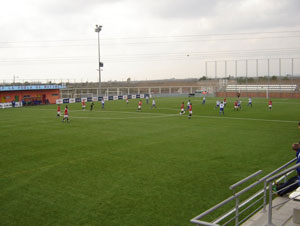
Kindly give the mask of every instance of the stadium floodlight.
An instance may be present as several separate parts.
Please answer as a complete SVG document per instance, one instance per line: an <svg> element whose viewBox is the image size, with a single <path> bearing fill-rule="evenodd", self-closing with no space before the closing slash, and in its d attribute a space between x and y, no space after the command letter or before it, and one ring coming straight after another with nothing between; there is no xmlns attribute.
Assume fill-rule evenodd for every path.
<svg viewBox="0 0 300 226"><path fill-rule="evenodd" d="M101 63L100 58L100 32L102 29L102 25L96 25L95 32L99 33L98 34L98 62L99 60L98 64L99 70L98 68L99 72L99 81L98 94L100 97L101 93L101 67L103 67L103 63Z"/></svg>

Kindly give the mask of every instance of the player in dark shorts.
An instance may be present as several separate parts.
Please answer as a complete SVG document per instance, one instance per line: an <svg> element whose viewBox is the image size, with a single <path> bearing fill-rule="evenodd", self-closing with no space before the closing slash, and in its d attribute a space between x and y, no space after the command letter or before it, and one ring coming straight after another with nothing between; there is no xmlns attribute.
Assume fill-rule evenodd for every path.
<svg viewBox="0 0 300 226"><path fill-rule="evenodd" d="M93 101L90 106L90 111L92 111L94 106L94 105Z"/></svg>
<svg viewBox="0 0 300 226"><path fill-rule="evenodd" d="M64 117L62 121L63 123L66 119L68 124L69 121L68 112L68 106L66 105L64 112Z"/></svg>
<svg viewBox="0 0 300 226"><path fill-rule="evenodd" d="M191 119L192 115L192 103L190 103L189 108L189 112L188 119Z"/></svg>

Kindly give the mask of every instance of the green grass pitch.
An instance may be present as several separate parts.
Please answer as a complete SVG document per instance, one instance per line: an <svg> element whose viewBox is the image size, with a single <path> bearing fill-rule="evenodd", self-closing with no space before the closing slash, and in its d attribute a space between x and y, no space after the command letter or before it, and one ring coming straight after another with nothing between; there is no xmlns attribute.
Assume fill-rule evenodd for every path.
<svg viewBox="0 0 300 226"><path fill-rule="evenodd" d="M69 104L70 123L62 123L62 117L56 118L56 105L29 107L0 110L0 225L7 226L59 225L64 226L100 225L107 226L173 226L190 225L189 220L232 194L228 187L236 182L261 169L265 175L296 156L291 149L291 143L299 141L300 99L273 99L273 110L269 112L267 99L253 99L253 108L247 107L247 99L242 99L242 111L237 112L233 111L233 98L228 98L228 103L225 109L225 116L220 116L215 106L216 98L207 98L207 103L202 105L202 98L195 97L191 99L193 106L193 115L190 121L186 115L179 115L181 101L187 102L188 98L156 98L157 109L151 109L151 102L147 105L144 100L142 112L136 112L138 100L130 100L128 105L123 101L107 101L103 111L100 102L96 102L93 112L89 111L89 102L86 111L81 111L81 104Z"/></svg>

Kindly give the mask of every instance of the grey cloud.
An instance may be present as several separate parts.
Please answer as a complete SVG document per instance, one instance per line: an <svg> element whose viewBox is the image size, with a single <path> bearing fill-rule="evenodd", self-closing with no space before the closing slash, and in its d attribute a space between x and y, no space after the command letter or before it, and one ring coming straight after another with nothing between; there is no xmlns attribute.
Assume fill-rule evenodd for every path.
<svg viewBox="0 0 300 226"><path fill-rule="evenodd" d="M209 16L215 14L215 10L216 6L217 5L219 0L169 0L167 1L161 1L153 7L153 14L160 17L167 18L197 18Z"/></svg>
<svg viewBox="0 0 300 226"><path fill-rule="evenodd" d="M96 7L100 7L101 9L101 5L105 4L109 4L122 1L124 0L63 0L65 1L56 0L54 1L50 1L44 4L43 5L43 11L50 14L76 14L85 13L96 8Z"/></svg>
<svg viewBox="0 0 300 226"><path fill-rule="evenodd" d="M250 9L248 12L240 12L242 1L236 4L232 4L232 12L230 7L225 2L219 5L218 14L214 19L215 26L214 29L229 31L235 31L258 30L267 30L284 28L289 29L287 28L299 27L300 15L299 13L300 9L300 1L296 0L279 1L277 0L266 0L267 6L263 9L259 7Z"/></svg>
<svg viewBox="0 0 300 226"><path fill-rule="evenodd" d="M288 11L287 12L287 15L290 11L291 13L295 13L299 14L300 10L300 1L298 0L287 0L285 1L284 1L286 5L285 4L284 10Z"/></svg>
<svg viewBox="0 0 300 226"><path fill-rule="evenodd" d="M185 19L190 20L204 18L212 22L212 29L218 29L226 31L226 29L232 30L263 29L268 27L273 28L285 26L291 27L299 25L300 0L266 0L259 2L255 1L229 0L166 0L153 3L149 3L151 12L152 15L164 19ZM241 13L240 10L244 4L250 4L257 4L257 8L252 12L250 11ZM270 7L261 12L261 5L265 4L268 3Z"/></svg>

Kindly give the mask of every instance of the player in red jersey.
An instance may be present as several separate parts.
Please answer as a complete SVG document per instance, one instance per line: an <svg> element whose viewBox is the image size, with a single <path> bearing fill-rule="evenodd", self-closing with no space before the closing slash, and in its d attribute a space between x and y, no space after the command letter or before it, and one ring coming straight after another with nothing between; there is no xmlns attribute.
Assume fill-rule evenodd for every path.
<svg viewBox="0 0 300 226"><path fill-rule="evenodd" d="M269 110L272 110L272 102L271 98L268 102L269 108Z"/></svg>
<svg viewBox="0 0 300 226"><path fill-rule="evenodd" d="M238 107L238 103L237 99L234 103L234 110L237 110L237 112L239 108Z"/></svg>
<svg viewBox="0 0 300 226"><path fill-rule="evenodd" d="M66 105L64 112L64 117L62 121L63 122L64 122L66 118L68 124L69 121L68 112L68 106Z"/></svg>
<svg viewBox="0 0 300 226"><path fill-rule="evenodd" d="M86 101L82 100L82 110L85 110L86 106L85 102Z"/></svg>
<svg viewBox="0 0 300 226"><path fill-rule="evenodd" d="M191 119L192 115L192 103L190 103L189 108L189 113L188 118Z"/></svg>
<svg viewBox="0 0 300 226"><path fill-rule="evenodd" d="M184 102L182 102L181 106L181 110L180 115L185 114L185 110L183 109L185 109L184 104Z"/></svg>
<svg viewBox="0 0 300 226"><path fill-rule="evenodd" d="M61 115L61 111L60 104L58 104L57 109L57 117L60 117Z"/></svg>
<svg viewBox="0 0 300 226"><path fill-rule="evenodd" d="M138 103L138 111L141 111L142 107L142 101L141 99Z"/></svg>
<svg viewBox="0 0 300 226"><path fill-rule="evenodd" d="M225 107L227 103L227 101L226 96L223 101L224 105Z"/></svg>

